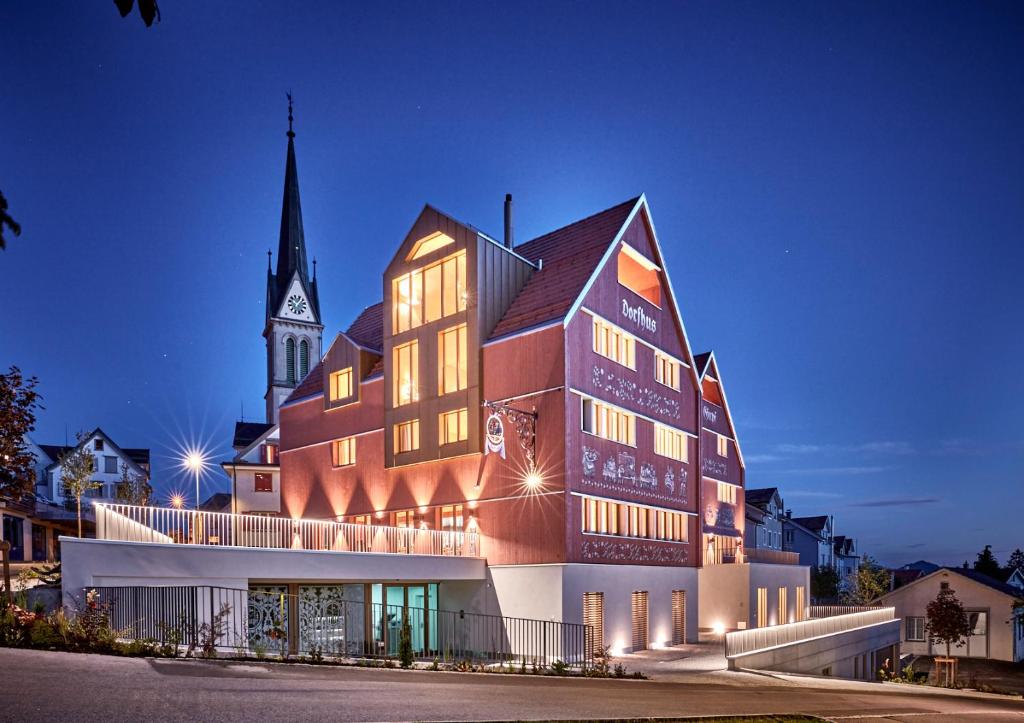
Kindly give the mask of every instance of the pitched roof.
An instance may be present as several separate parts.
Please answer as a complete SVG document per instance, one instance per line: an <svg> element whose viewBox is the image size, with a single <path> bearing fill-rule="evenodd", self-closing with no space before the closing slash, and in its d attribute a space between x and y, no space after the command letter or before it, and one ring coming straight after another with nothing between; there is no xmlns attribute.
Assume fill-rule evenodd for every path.
<svg viewBox="0 0 1024 723"><path fill-rule="evenodd" d="M322 371L323 361L321 360L316 364L288 397L285 401L290 402L300 400L323 392L323 376Z"/></svg>
<svg viewBox="0 0 1024 723"><path fill-rule="evenodd" d="M930 573L940 568L937 564L924 560L919 560L915 562L903 565L900 569L903 570L918 570L926 573Z"/></svg>
<svg viewBox="0 0 1024 723"><path fill-rule="evenodd" d="M819 515L821 516L803 517L793 517L793 521L810 530L816 532L820 532L828 523L828 515Z"/></svg>
<svg viewBox="0 0 1024 723"><path fill-rule="evenodd" d="M218 492L213 494L199 505L199 510L218 512L230 507L232 499L231 493Z"/></svg>
<svg viewBox="0 0 1024 723"><path fill-rule="evenodd" d="M968 578L978 583L989 587L997 591L1012 597L1017 598L1021 598L1021 590L975 570L953 567L944 567L940 569L951 571Z"/></svg>
<svg viewBox="0 0 1024 723"><path fill-rule="evenodd" d="M542 267L532 275L492 331L490 339L497 338L549 322L563 319L583 290L594 271L639 200L638 197L514 247L515 252L535 263L542 259Z"/></svg>
<svg viewBox="0 0 1024 723"><path fill-rule="evenodd" d="M348 337L361 346L381 352L383 345L383 303L379 302L365 308L349 327L345 333Z"/></svg>
<svg viewBox="0 0 1024 723"><path fill-rule="evenodd" d="M106 439L136 465L149 465L151 452L149 448L128 448L117 445L102 429L98 427L83 437L83 443L99 434ZM75 450L79 445L58 445L36 444L50 459L52 466L58 462L62 456Z"/></svg>
<svg viewBox="0 0 1024 723"><path fill-rule="evenodd" d="M704 375L711 357L712 353L709 351L694 356L695 370L699 378Z"/></svg>
<svg viewBox="0 0 1024 723"><path fill-rule="evenodd" d="M234 436L232 446L235 448L246 448L267 431L276 425L271 423L253 422L248 422L240 421L235 424Z"/></svg>
<svg viewBox="0 0 1024 723"><path fill-rule="evenodd" d="M752 504L756 505L767 504L774 496L778 495L778 487L769 487L767 488L749 489L745 490L744 499L747 504Z"/></svg>

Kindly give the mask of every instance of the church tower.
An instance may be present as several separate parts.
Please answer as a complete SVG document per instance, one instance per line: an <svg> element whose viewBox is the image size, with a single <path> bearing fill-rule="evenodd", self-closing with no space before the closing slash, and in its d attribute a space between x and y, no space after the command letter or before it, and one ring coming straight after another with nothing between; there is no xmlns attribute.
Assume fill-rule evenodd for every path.
<svg viewBox="0 0 1024 723"><path fill-rule="evenodd" d="M314 259L312 279L309 275L300 203L294 143L292 100L289 93L289 124L284 188L276 273L271 268L271 257L268 251L266 320L263 334L266 339L267 365L266 417L268 423L277 424L280 405L321 358L322 327L316 277L316 263Z"/></svg>

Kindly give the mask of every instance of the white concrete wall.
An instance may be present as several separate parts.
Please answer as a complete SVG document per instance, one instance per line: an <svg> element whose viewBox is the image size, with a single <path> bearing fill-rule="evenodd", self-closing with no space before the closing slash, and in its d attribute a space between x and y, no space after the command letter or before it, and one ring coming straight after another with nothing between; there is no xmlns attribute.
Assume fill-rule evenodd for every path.
<svg viewBox="0 0 1024 723"><path fill-rule="evenodd" d="M686 590L686 639L696 642L699 604L697 569L685 567L664 567L632 565L568 564L518 566L494 566L490 568L496 599L501 615L579 623L583 623L583 595L587 592L604 592L604 640L606 645L627 652L632 649L632 591L648 591L648 633L651 644L670 645L672 636L671 601L673 590Z"/></svg>
<svg viewBox="0 0 1024 723"><path fill-rule="evenodd" d="M455 580L483 582L487 576L483 559L365 553L220 547L111 541L61 537L63 585L66 603L80 595L84 587L118 585L205 585L244 589L253 581L294 582L385 582L403 580Z"/></svg>
<svg viewBox="0 0 1024 723"><path fill-rule="evenodd" d="M809 566L755 563L704 566L700 569L699 580L701 592L700 601L699 628L708 632L720 623L727 631L757 627L757 588L762 587L767 589L768 616L767 625L774 625L797 621L797 587L804 587L804 605L810 605ZM782 586L787 589L787 609L779 613L779 590Z"/></svg>
<svg viewBox="0 0 1024 723"><path fill-rule="evenodd" d="M278 469L234 469L228 466L229 474L233 471L235 475L233 486L235 497L235 512L239 514L250 512L267 512L280 513L281 509L280 484L280 473ZM257 472L272 474L272 492L256 492L255 487L255 476Z"/></svg>

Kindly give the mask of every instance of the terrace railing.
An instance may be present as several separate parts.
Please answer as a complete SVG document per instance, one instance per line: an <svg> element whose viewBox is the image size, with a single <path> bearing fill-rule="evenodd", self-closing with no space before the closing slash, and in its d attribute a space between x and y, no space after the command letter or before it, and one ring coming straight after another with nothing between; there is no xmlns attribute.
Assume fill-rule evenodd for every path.
<svg viewBox="0 0 1024 723"><path fill-rule="evenodd" d="M397 658L402 625L408 623L414 658L447 662L504 663L549 665L558 659L576 667L592 664L593 627L588 625L392 605L355 600L333 599L329 604L299 595L207 586L120 586L88 588L95 593L93 600L107 616L110 627L121 639L142 640L197 649L206 643L222 653L266 656L311 655L339 658Z"/></svg>
<svg viewBox="0 0 1024 723"><path fill-rule="evenodd" d="M95 503L97 539L140 542L346 552L362 552L440 556L481 557L479 535L475 530L445 531L286 518L104 503Z"/></svg>
<svg viewBox="0 0 1024 723"><path fill-rule="evenodd" d="M784 551L761 548L749 548L744 548L745 562L755 563L799 565L799 553L788 551Z"/></svg>
<svg viewBox="0 0 1024 723"><path fill-rule="evenodd" d="M818 619L863 612L875 611L884 609L884 606L865 606L843 605L811 605L809 608L809 617L812 619Z"/></svg>
<svg viewBox="0 0 1024 723"><path fill-rule="evenodd" d="M794 644L815 638L835 634L895 620L894 607L868 609L851 613L774 626L726 633L726 658L785 645Z"/></svg>

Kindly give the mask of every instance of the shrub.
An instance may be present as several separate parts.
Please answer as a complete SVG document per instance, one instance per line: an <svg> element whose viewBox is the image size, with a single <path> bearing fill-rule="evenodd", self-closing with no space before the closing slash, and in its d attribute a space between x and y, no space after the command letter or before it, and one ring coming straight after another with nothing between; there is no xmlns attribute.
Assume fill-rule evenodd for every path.
<svg viewBox="0 0 1024 723"><path fill-rule="evenodd" d="M408 621L403 621L400 630L398 652L400 663L402 668L407 669L411 667L414 659L411 638L411 628Z"/></svg>

